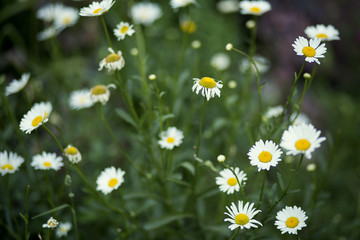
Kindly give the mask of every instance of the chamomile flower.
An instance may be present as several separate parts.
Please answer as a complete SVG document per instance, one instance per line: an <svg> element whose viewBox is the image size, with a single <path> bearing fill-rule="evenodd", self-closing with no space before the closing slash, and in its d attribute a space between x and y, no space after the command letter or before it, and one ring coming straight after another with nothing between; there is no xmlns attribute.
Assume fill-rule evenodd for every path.
<svg viewBox="0 0 360 240"><path fill-rule="evenodd" d="M126 35L131 36L135 33L135 30L133 29L133 25L128 24L130 23L124 22L120 22L116 27L114 30L114 35L117 37L118 41L125 39Z"/></svg>
<svg viewBox="0 0 360 240"><path fill-rule="evenodd" d="M64 6L56 12L56 15L54 19L54 24L55 28L64 28L72 26L78 21L79 15L78 10L74 8L66 6Z"/></svg>
<svg viewBox="0 0 360 240"><path fill-rule="evenodd" d="M193 78L194 82L192 89L193 93L195 91L197 95L201 91L202 96L206 97L206 98L209 102L210 98L214 98L216 94L219 98L221 94L220 88L221 89L223 86L222 81L220 81L216 82L213 78L208 77L204 77L200 79L198 78Z"/></svg>
<svg viewBox="0 0 360 240"><path fill-rule="evenodd" d="M317 59L320 58L324 58L324 52L325 54L327 49L324 42L320 46L321 40L322 39L318 38L310 39L309 41L305 38L301 36L299 36L292 45L294 47L294 51L300 56L306 56L305 61L310 63L315 61L318 65L321 62Z"/></svg>
<svg viewBox="0 0 360 240"><path fill-rule="evenodd" d="M250 165L258 167L258 171L263 170L269 170L271 166L276 166L281 159L280 157L281 157L282 152L279 148L274 142L266 140L264 144L263 140L258 140L251 148L247 154L250 160Z"/></svg>
<svg viewBox="0 0 360 240"><path fill-rule="evenodd" d="M30 77L30 73L26 73L22 74L20 79L18 80L14 79L5 89L5 96L9 96L10 95L18 92L24 88L28 81Z"/></svg>
<svg viewBox="0 0 360 240"><path fill-rule="evenodd" d="M239 5L241 14L250 15L254 15L258 16L263 14L271 10L271 6L269 2L261 0L257 1L240 1Z"/></svg>
<svg viewBox="0 0 360 240"><path fill-rule="evenodd" d="M246 175L243 171L236 167L237 168L233 169L234 173L229 169L225 169L219 172L220 176L221 177L216 177L216 184L220 186L219 187L220 191L225 192L228 194L232 194L236 191L240 190L239 182L240 184L241 185L246 184L245 183L247 179Z"/></svg>
<svg viewBox="0 0 360 240"><path fill-rule="evenodd" d="M69 222L60 222L55 232L57 237L63 237L67 236L69 231L71 230L72 226L73 225Z"/></svg>
<svg viewBox="0 0 360 240"><path fill-rule="evenodd" d="M114 167L109 167L102 171L96 182L97 184L97 188L95 188L99 191L101 191L105 194L107 194L118 188L124 181L123 175L126 173L119 168L117 169Z"/></svg>
<svg viewBox="0 0 360 240"><path fill-rule="evenodd" d="M287 150L286 154L291 155L304 154L306 158L310 159L312 153L315 149L320 147L320 143L327 139L324 137L319 137L321 132L321 131L315 129L312 124L300 124L302 125L291 126L283 133L280 145L283 148Z"/></svg>
<svg viewBox="0 0 360 240"><path fill-rule="evenodd" d="M188 6L188 5L196 3L196 1L194 0L171 0L170 3L170 4L173 9L177 9L183 7Z"/></svg>
<svg viewBox="0 0 360 240"><path fill-rule="evenodd" d="M251 203L247 202L244 206L242 201L238 201L238 206L233 202L232 202L230 207L225 206L228 212L223 213L230 217L229 218L225 218L224 222L230 222L231 224L229 227L230 230L233 230L237 228L243 229L258 228L258 225L262 226L261 222L258 221L252 218L258 213L262 211L261 210L257 210L253 207L254 203L249 204Z"/></svg>
<svg viewBox="0 0 360 240"><path fill-rule="evenodd" d="M36 103L24 116L21 120L20 125L20 130L24 131L26 134L30 134L32 131L40 126L44 123L48 121L48 118L52 110L52 106L50 102L42 102L40 103Z"/></svg>
<svg viewBox="0 0 360 240"><path fill-rule="evenodd" d="M292 207L286 206L286 207L279 211L276 216L275 226L280 230L282 234L287 233L291 234L295 234L304 227L306 227L306 225L305 220L309 217L307 217L305 212L299 207L296 206Z"/></svg>
<svg viewBox="0 0 360 240"><path fill-rule="evenodd" d="M90 89L90 97L91 99L94 103L99 102L104 105L105 104L107 103L110 97L110 93L109 88L115 88L117 87L113 84L108 84L110 85L97 85Z"/></svg>
<svg viewBox="0 0 360 240"><path fill-rule="evenodd" d="M38 155L33 156L31 164L32 168L33 167L37 170L48 170L52 169L57 171L58 170L64 165L62 161L62 157L61 156L57 156L56 153L49 153L43 152L40 154L36 154Z"/></svg>
<svg viewBox="0 0 360 240"><path fill-rule="evenodd" d="M60 9L61 10L63 8L63 4L62 3L58 3L52 4L50 3L40 8L37 12L37 18L46 22L53 22L55 19Z"/></svg>
<svg viewBox="0 0 360 240"><path fill-rule="evenodd" d="M53 229L57 227L58 223L58 221L52 217L49 219L48 219L47 223L43 224L42 227L45 228L49 228Z"/></svg>
<svg viewBox="0 0 360 240"><path fill-rule="evenodd" d="M210 65L214 68L221 71L227 69L230 65L230 58L227 54L223 53L218 53L214 55L213 56L210 60Z"/></svg>
<svg viewBox="0 0 360 240"><path fill-rule="evenodd" d="M279 117L282 112L283 112L283 106L279 105L279 106L272 107L268 109L264 115L265 118L275 118Z"/></svg>
<svg viewBox="0 0 360 240"><path fill-rule="evenodd" d="M16 153L4 151L2 152L0 152L0 172L2 176L6 175L7 174L11 174L18 170L21 165L24 161L24 160L20 155L19 157Z"/></svg>
<svg viewBox="0 0 360 240"><path fill-rule="evenodd" d="M104 0L100 2L95 1L91 3L88 7L84 7L80 9L80 13L79 14L80 16L93 17L102 15L108 11L112 7L115 2L114 0Z"/></svg>
<svg viewBox="0 0 360 240"><path fill-rule="evenodd" d="M70 94L69 103L71 109L78 110L91 107L95 103L91 100L90 96L90 92L89 89L81 89L83 90L78 90L74 91Z"/></svg>
<svg viewBox="0 0 360 240"><path fill-rule="evenodd" d="M239 1L237 0L221 0L223 1L219 1L216 5L217 8L220 12L225 14L237 12L239 11Z"/></svg>
<svg viewBox="0 0 360 240"><path fill-rule="evenodd" d="M110 53L107 57L100 61L98 70L100 71L105 67L110 73L110 71L121 70L125 65L125 61L122 55L122 52L120 51L119 50L116 54L115 52L112 48L108 48L108 50Z"/></svg>
<svg viewBox="0 0 360 240"><path fill-rule="evenodd" d="M82 157L80 151L75 147L71 145L69 145L64 149L65 155L71 163L75 164L80 162L82 159Z"/></svg>
<svg viewBox="0 0 360 240"><path fill-rule="evenodd" d="M339 40L339 31L336 29L331 25L326 26L322 24L318 24L320 25L312 26L308 26L304 31L306 35L310 38L316 38L316 37L324 41Z"/></svg>
<svg viewBox="0 0 360 240"><path fill-rule="evenodd" d="M162 15L162 11L158 4L154 3L146 2L141 2L139 3L135 3L131 9L131 15L134 22L139 24L148 25L152 24L155 20L159 19Z"/></svg>
<svg viewBox="0 0 360 240"><path fill-rule="evenodd" d="M175 147L180 146L184 137L183 132L179 130L175 127L169 127L166 131L162 131L159 136L161 140L157 141L161 148L165 148L171 150Z"/></svg>

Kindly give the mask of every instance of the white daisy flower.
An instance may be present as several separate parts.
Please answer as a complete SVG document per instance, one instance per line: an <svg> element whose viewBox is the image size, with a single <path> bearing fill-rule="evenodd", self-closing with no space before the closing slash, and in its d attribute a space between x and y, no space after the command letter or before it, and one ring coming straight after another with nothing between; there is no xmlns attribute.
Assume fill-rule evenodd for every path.
<svg viewBox="0 0 360 240"><path fill-rule="evenodd" d="M304 123L307 124L311 123L310 119L307 115L303 113L299 113L298 117L297 114L297 112L295 112L290 115L290 122L294 122L292 125L300 125ZM297 118L295 119L295 118L297 115ZM296 120L294 121L294 119Z"/></svg>
<svg viewBox="0 0 360 240"><path fill-rule="evenodd" d="M244 207L243 202L244 201L238 201L238 207L236 206L234 202L232 202L230 208L226 206L226 208L228 212L224 212L224 215L225 214L231 218L225 218L225 222L227 221L231 223L229 227L230 230L233 230L239 227L240 229L244 229L244 228L248 229L253 228L258 228L258 225L261 226L263 225L258 221L252 218L258 213L262 211L260 210L256 210L254 207L253 209L254 203L249 204L251 203L247 202Z"/></svg>
<svg viewBox="0 0 360 240"><path fill-rule="evenodd" d="M263 14L271 10L271 6L269 2L260 0L258 1L240 1L239 5L241 14L249 15L254 15L258 16Z"/></svg>
<svg viewBox="0 0 360 240"><path fill-rule="evenodd" d="M28 81L30 77L30 73L26 73L22 74L20 79L18 80L14 79L5 89L5 96L9 96L10 95L18 92L24 88Z"/></svg>
<svg viewBox="0 0 360 240"><path fill-rule="evenodd" d="M331 25L326 26L322 24L318 24L320 25L312 26L308 26L304 31L306 35L310 38L316 38L316 37L324 41L339 40L340 40L339 35L339 31L336 29Z"/></svg>
<svg viewBox="0 0 360 240"><path fill-rule="evenodd" d="M299 36L292 45L294 47L294 51L300 56L306 56L305 61L309 62L310 63L315 61L316 63L320 64L318 58L324 58L324 52L325 54L327 49L324 42L320 46L321 40L322 39L318 38L310 39L309 41L305 38L301 36Z"/></svg>
<svg viewBox="0 0 360 240"><path fill-rule="evenodd" d="M80 162L82 159L82 158L81 154L77 148L71 145L69 145L64 149L65 155L71 163L75 164Z"/></svg>
<svg viewBox="0 0 360 240"><path fill-rule="evenodd" d="M122 52L120 51L119 50L116 54L115 52L112 48L108 48L108 50L110 53L107 57L100 61L98 70L100 71L105 67L110 73L110 71L121 70L125 65L125 61L122 55Z"/></svg>
<svg viewBox="0 0 360 240"><path fill-rule="evenodd" d="M218 53L214 55L213 56L210 61L210 65L214 68L221 71L227 69L230 65L230 58L227 54L223 53Z"/></svg>
<svg viewBox="0 0 360 240"><path fill-rule="evenodd" d="M253 59L260 74L267 72L269 70L270 66L269 60L261 56L258 55L253 58ZM249 62L249 59L245 58L240 61L239 68L241 72L246 73L249 69L250 68L253 73L256 73L256 69L253 64Z"/></svg>
<svg viewBox="0 0 360 240"><path fill-rule="evenodd" d="M109 167L102 171L96 182L97 184L97 188L95 188L99 191L101 191L105 194L107 194L118 188L124 181L123 175L126 173L119 168L117 169L114 167Z"/></svg>
<svg viewBox="0 0 360 240"><path fill-rule="evenodd" d="M131 15L134 22L140 24L148 25L152 24L155 20L159 19L162 15L162 11L158 4L154 3L146 2L142 2L140 3L135 3L131 9Z"/></svg>
<svg viewBox="0 0 360 240"><path fill-rule="evenodd" d="M216 94L219 98L221 94L220 88L221 89L223 86L222 81L220 81L216 82L213 78L208 77L204 77L200 79L198 78L193 78L194 82L192 89L193 93L195 90L197 95L201 90L201 92L202 96L206 97L209 102L210 98L214 98Z"/></svg>
<svg viewBox="0 0 360 240"><path fill-rule="evenodd" d="M60 222L55 232L57 237L64 237L68 235L68 233L72 228L72 224L69 222L63 222L65 223Z"/></svg>
<svg viewBox="0 0 360 240"><path fill-rule="evenodd" d="M176 9L187 6L191 4L195 4L197 2L194 0L171 0L170 3L171 7L174 9Z"/></svg>
<svg viewBox="0 0 360 240"><path fill-rule="evenodd" d="M90 97L91 99L94 103L99 102L103 104L103 105L107 103L110 97L110 93L109 88L115 88L117 87L113 84L110 84L106 86L104 85L97 85L90 89Z"/></svg>
<svg viewBox="0 0 360 240"><path fill-rule="evenodd" d="M238 12L240 8L239 5L239 1L237 0L221 0L223 1L219 1L216 5L217 9L222 13L229 14L227 13L231 13Z"/></svg>
<svg viewBox="0 0 360 240"><path fill-rule="evenodd" d="M64 165L62 161L62 157L61 156L57 156L56 153L49 153L43 152L40 154L36 154L38 155L33 156L31 164L32 168L33 167L37 170L48 170L52 169L57 171L58 170Z"/></svg>
<svg viewBox="0 0 360 240"><path fill-rule="evenodd" d="M306 227L306 225L305 220L309 217L307 217L305 212L299 207L296 206L292 207L287 206L281 210L277 213L275 224L282 234L286 233L293 234L297 234L298 230L300 230L304 227Z"/></svg>
<svg viewBox="0 0 360 240"><path fill-rule="evenodd" d="M157 141L161 148L165 148L171 150L175 147L180 146L184 137L183 132L179 130L175 127L169 127L166 131L162 131L159 136L161 140Z"/></svg>
<svg viewBox="0 0 360 240"><path fill-rule="evenodd" d="M37 18L46 22L53 22L57 16L58 13L62 11L60 10L65 6L61 3L57 3L53 4L48 4L43 7L40 8L37 12Z"/></svg>
<svg viewBox="0 0 360 240"><path fill-rule="evenodd" d="M19 157L16 153L4 151L2 152L0 152L0 172L2 176L6 175L7 174L11 174L18 170L21 165L24 161L24 160L20 155Z"/></svg>
<svg viewBox="0 0 360 240"><path fill-rule="evenodd" d="M234 173L229 169L223 169L223 170L219 172L220 176L221 177L216 177L216 184L220 186L219 187L220 191L225 192L228 194L233 194L235 190L239 192L240 188L239 184L244 185L247 179L246 174L237 167L233 170L235 172L235 176Z"/></svg>
<svg viewBox="0 0 360 240"><path fill-rule="evenodd" d="M283 133L280 145L283 148L287 150L287 155L305 154L305 157L309 159L311 158L311 154L315 149L320 147L320 143L327 139L324 137L319 137L321 132L321 131L315 129L312 124L300 124L302 125L291 126Z"/></svg>
<svg viewBox="0 0 360 240"><path fill-rule="evenodd" d="M74 8L65 6L64 6L56 12L56 15L54 19L54 24L55 28L61 28L61 29L72 26L78 21L79 15L78 10Z"/></svg>
<svg viewBox="0 0 360 240"><path fill-rule="evenodd" d="M93 1L88 7L84 7L80 9L80 13L79 14L80 16L93 17L102 15L108 11L112 7L115 2L114 0L104 0L100 2Z"/></svg>
<svg viewBox="0 0 360 240"><path fill-rule="evenodd" d="M263 140L258 140L251 148L247 154L250 160L250 165L258 167L258 171L263 170L269 170L271 166L275 167L281 159L282 152L279 148L274 142L266 140L264 144Z"/></svg>
<svg viewBox="0 0 360 240"><path fill-rule="evenodd" d="M71 109L78 110L91 107L95 103L91 100L90 96L90 92L89 89L84 89L80 90L74 91L70 94L69 103Z"/></svg>
<svg viewBox="0 0 360 240"><path fill-rule="evenodd" d="M24 116L21 120L20 125L20 130L24 131L26 134L30 134L32 131L40 126L44 123L48 121L48 118L52 110L52 106L50 102L42 102L40 103L36 103Z"/></svg>
<svg viewBox="0 0 360 240"><path fill-rule="evenodd" d="M133 25L128 24L130 23L124 22L120 22L116 27L114 30L114 35L117 37L118 41L125 39L126 35L131 36L135 33L135 30L133 29Z"/></svg>
<svg viewBox="0 0 360 240"><path fill-rule="evenodd" d="M48 219L47 223L43 224L42 227L45 228L49 228L53 229L57 227L58 223L58 221L52 217L49 219Z"/></svg>
<svg viewBox="0 0 360 240"><path fill-rule="evenodd" d="M264 115L265 118L276 118L280 116L283 111L284 107L280 105L278 106L272 107L268 109L266 113Z"/></svg>
<svg viewBox="0 0 360 240"><path fill-rule="evenodd" d="M56 28L53 26L51 26L47 28L37 34L37 40L42 41L49 39L59 34L63 29L61 28Z"/></svg>

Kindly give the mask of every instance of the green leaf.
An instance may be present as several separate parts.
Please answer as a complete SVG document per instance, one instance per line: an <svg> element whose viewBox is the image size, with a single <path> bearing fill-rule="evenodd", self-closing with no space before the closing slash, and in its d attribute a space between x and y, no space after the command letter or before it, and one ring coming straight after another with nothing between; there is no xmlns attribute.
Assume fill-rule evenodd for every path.
<svg viewBox="0 0 360 240"><path fill-rule="evenodd" d="M277 177L280 185L281 190L283 191L284 189L284 183L281 175L278 171L277 173Z"/></svg>
<svg viewBox="0 0 360 240"><path fill-rule="evenodd" d="M180 167L182 167L189 171L193 176L195 173L195 169L192 163L188 162L184 162L180 164Z"/></svg>
<svg viewBox="0 0 360 240"><path fill-rule="evenodd" d="M168 224L174 221L179 220L185 218L191 218L195 217L191 214L171 214L169 215L165 215L159 218L147 223L144 225L144 229L150 231L148 230L153 230L159 228Z"/></svg>
<svg viewBox="0 0 360 240"><path fill-rule="evenodd" d="M67 204L65 204L54 208L50 210L37 215L31 218L34 219L35 219L42 216L47 215L51 213L59 211L65 208L69 207L69 205Z"/></svg>
<svg viewBox="0 0 360 240"><path fill-rule="evenodd" d="M133 127L138 128L138 127L135 121L134 120L128 113L121 109L117 109L115 110L117 115L126 122L133 126Z"/></svg>
<svg viewBox="0 0 360 240"><path fill-rule="evenodd" d="M192 186L188 183L184 181L174 178L168 177L167 180L174 183L188 187L190 187Z"/></svg>
<svg viewBox="0 0 360 240"><path fill-rule="evenodd" d="M19 213L19 214L23 220L24 220L27 225L28 223L28 221L26 217L21 213Z"/></svg>

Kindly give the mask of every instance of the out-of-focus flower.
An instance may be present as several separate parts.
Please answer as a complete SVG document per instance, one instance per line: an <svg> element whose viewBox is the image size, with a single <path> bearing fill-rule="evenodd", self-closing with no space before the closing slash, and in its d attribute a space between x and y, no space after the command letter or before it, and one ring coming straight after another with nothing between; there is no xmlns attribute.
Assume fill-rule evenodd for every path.
<svg viewBox="0 0 360 240"><path fill-rule="evenodd" d="M125 65L125 61L122 55L122 53L121 51L117 51L117 54L112 48L108 48L108 50L110 53L107 57L100 61L98 70L101 71L104 67L109 71L121 70Z"/></svg>
<svg viewBox="0 0 360 240"><path fill-rule="evenodd" d="M7 174L12 174L19 169L21 165L24 161L24 159L20 156L15 153L11 152L3 151L4 152L0 152L0 172L2 176L3 176Z"/></svg>
<svg viewBox="0 0 360 240"><path fill-rule="evenodd" d="M152 24L155 20L159 19L162 15L162 13L161 9L158 4L154 3L146 2L141 2L139 3L135 3L131 9L131 15L134 22L137 23L141 24L148 25Z"/></svg>
<svg viewBox="0 0 360 240"><path fill-rule="evenodd" d="M14 79L5 89L5 96L7 96L18 92L24 88L28 81L30 77L30 73L25 73L23 74L22 74L20 79L18 80Z"/></svg>
<svg viewBox="0 0 360 240"><path fill-rule="evenodd" d="M114 34L117 38L119 41L125 39L126 35L131 36L135 33L135 30L133 29L133 25L128 24L130 23L124 22L120 22L116 27L114 30Z"/></svg>
<svg viewBox="0 0 360 240"><path fill-rule="evenodd" d="M223 1L219 1L216 5L217 9L222 13L226 14L231 13L238 12L240 8L239 5L239 1L237 0L221 0Z"/></svg>
<svg viewBox="0 0 360 240"><path fill-rule="evenodd" d="M241 14L250 15L254 15L258 16L263 14L271 10L271 6L269 2L261 0L259 1L246 1L242 0L244 1L240 1L239 5Z"/></svg>
<svg viewBox="0 0 360 240"><path fill-rule="evenodd" d="M158 144L162 147L160 148L165 148L171 150L175 147L180 146L184 137L183 132L179 130L175 127L169 127L167 130L160 133L160 139L158 142Z"/></svg>
<svg viewBox="0 0 360 240"><path fill-rule="evenodd" d="M218 53L214 55L213 56L210 61L210 65L214 68L221 71L227 69L230 65L230 58L227 54L223 53Z"/></svg>
<svg viewBox="0 0 360 240"><path fill-rule="evenodd" d="M323 41L340 40L339 33L340 32L331 25L326 26L322 24L318 24L320 25L312 26L308 26L304 31L306 35L310 38L316 38L316 37L322 40Z"/></svg>
<svg viewBox="0 0 360 240"><path fill-rule="evenodd" d="M71 109L78 110L91 107L92 105L93 107L94 102L91 100L90 95L89 89L83 89L74 91L70 94L69 103Z"/></svg>

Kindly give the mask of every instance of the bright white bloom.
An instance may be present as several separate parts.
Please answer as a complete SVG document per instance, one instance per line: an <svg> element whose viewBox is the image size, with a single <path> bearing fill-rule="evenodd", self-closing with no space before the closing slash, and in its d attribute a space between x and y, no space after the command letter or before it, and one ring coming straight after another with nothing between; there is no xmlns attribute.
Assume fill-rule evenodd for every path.
<svg viewBox="0 0 360 240"><path fill-rule="evenodd" d="M221 0L223 1L219 1L216 5L217 9L222 13L226 13L224 14L238 12L240 8L239 5L239 1L237 0Z"/></svg>
<svg viewBox="0 0 360 240"><path fill-rule="evenodd" d="M54 20L54 24L55 28L64 28L72 26L78 21L79 15L78 10L74 8L65 6L64 6L56 12L56 15Z"/></svg>
<svg viewBox="0 0 360 240"><path fill-rule="evenodd" d="M39 102L41 103L36 103L24 116L21 120L20 125L20 130L24 131L26 134L30 134L32 131L40 126L44 123L48 121L48 118L52 110L52 106L50 102Z"/></svg>
<svg viewBox="0 0 360 240"><path fill-rule="evenodd" d="M45 228L49 228L53 229L57 227L58 223L58 221L52 217L49 219L48 219L47 223L43 224L42 227Z"/></svg>
<svg viewBox="0 0 360 240"><path fill-rule="evenodd" d="M225 162L226 158L225 155L220 154L219 156L218 154L217 161L221 163L224 162Z"/></svg>
<svg viewBox="0 0 360 240"><path fill-rule="evenodd" d="M267 72L269 69L270 65L269 60L261 56L258 55L253 58L253 59L260 74ZM245 58L241 60L240 63L239 67L240 71L244 73L248 71L251 66L251 71L254 73L256 73L256 69L252 62L251 64L247 58Z"/></svg>
<svg viewBox="0 0 360 240"><path fill-rule="evenodd" d="M292 45L294 47L294 51L300 56L306 56L305 61L309 62L310 63L315 61L318 64L320 64L318 58L324 58L324 52L325 54L327 49L324 42L320 46L321 40L322 39L318 38L310 39L309 41L305 38L301 36L299 36Z"/></svg>
<svg viewBox="0 0 360 240"><path fill-rule="evenodd" d="M279 106L272 107L268 109L266 113L265 112L264 117L269 118L274 118L279 117L283 110L283 106L279 105Z"/></svg>
<svg viewBox="0 0 360 240"><path fill-rule="evenodd" d="M165 148L171 150L175 147L180 146L184 137L183 132L179 130L175 127L169 127L166 131L162 131L159 136L161 140L157 141L161 148Z"/></svg>
<svg viewBox="0 0 360 240"><path fill-rule="evenodd" d="M120 51L119 50L116 54L112 48L108 48L108 50L110 53L107 57L100 61L98 70L100 71L105 67L110 73L110 71L121 70L125 65L125 61L122 55L122 52Z"/></svg>
<svg viewBox="0 0 360 240"><path fill-rule="evenodd" d="M221 71L227 69L230 65L230 58L227 54L223 53L218 53L214 55L213 56L210 61L210 65L214 68Z"/></svg>
<svg viewBox="0 0 360 240"><path fill-rule="evenodd" d="M49 153L43 152L40 154L36 154L38 155L33 156L31 164L31 166L38 170L48 170L52 169L57 171L58 170L64 165L62 161L62 157L61 156L57 156L56 153Z"/></svg>
<svg viewBox="0 0 360 240"><path fill-rule="evenodd" d="M124 22L120 22L116 27L114 30L114 35L117 37L118 41L125 39L126 35L131 36L135 33L135 30L133 29L133 25L128 24L130 23Z"/></svg>
<svg viewBox="0 0 360 240"><path fill-rule="evenodd" d="M96 182L97 184L97 188L95 188L99 191L101 191L105 194L107 194L118 188L124 181L123 175L126 173L119 168L117 169L114 167L109 167L102 171Z"/></svg>
<svg viewBox="0 0 360 240"><path fill-rule="evenodd" d="M327 139L324 137L319 137L321 132L321 131L315 129L312 124L300 124L302 125L291 126L283 133L280 145L283 148L287 150L287 155L291 155L304 154L306 158L310 159L312 153L315 149L320 147L320 143Z"/></svg>
<svg viewBox="0 0 360 240"><path fill-rule="evenodd" d="M339 40L339 31L336 29L331 25L326 26L322 24L321 24L314 26L310 26L305 29L305 34L310 38L316 38L316 37L324 41Z"/></svg>
<svg viewBox="0 0 360 240"><path fill-rule="evenodd" d="M249 15L254 15L258 16L263 14L271 10L271 6L269 2L261 0L257 1L240 1L239 5L241 14Z"/></svg>
<svg viewBox="0 0 360 240"><path fill-rule="evenodd" d="M110 93L109 88L115 88L117 87L113 84L110 84L106 86L104 85L97 85L90 89L90 97L91 99L94 103L99 102L103 104L103 105L107 103L110 97Z"/></svg>
<svg viewBox="0 0 360 240"><path fill-rule="evenodd" d="M88 7L84 7L80 9L80 11L79 15L82 16L92 17L97 16L103 15L105 13L112 7L115 2L114 0L104 0L100 2L95 1L91 3Z"/></svg>
<svg viewBox="0 0 360 240"><path fill-rule="evenodd" d="M247 154L250 160L250 165L258 167L258 171L263 170L269 170L271 166L275 167L281 159L282 152L279 148L274 142L266 140L264 144L263 140L258 140L251 148Z"/></svg>
<svg viewBox="0 0 360 240"><path fill-rule="evenodd" d="M214 98L216 94L219 98L221 94L220 88L221 89L223 86L222 81L220 81L216 82L213 78L208 77L204 77L200 79L198 78L193 78L194 82L192 89L193 93L195 91L197 95L201 90L201 92L202 96L206 97L209 102L210 98Z"/></svg>
<svg viewBox="0 0 360 240"><path fill-rule="evenodd" d="M226 48L227 51L231 51L233 48L233 44L229 43L228 43L225 48Z"/></svg>
<svg viewBox="0 0 360 240"><path fill-rule="evenodd" d="M95 103L91 100L90 96L90 92L89 89L84 89L80 90L74 91L70 94L69 103L71 109L78 110L91 107Z"/></svg>
<svg viewBox="0 0 360 240"><path fill-rule="evenodd" d="M304 123L307 124L311 123L310 119L306 114L302 113L299 114L296 119L295 118L296 117L297 113L298 112L295 112L290 115L290 122L293 122L292 126L293 125L300 125ZM295 121L293 120L295 119Z"/></svg>
<svg viewBox="0 0 360 240"><path fill-rule="evenodd" d="M216 184L220 186L219 187L220 191L225 192L228 194L233 194L235 190L239 192L240 188L239 184L244 185L247 179L246 174L241 170L237 167L236 168L232 170L235 172L235 176L234 173L229 169L223 169L223 170L219 172L220 176L216 178Z"/></svg>
<svg viewBox="0 0 360 240"><path fill-rule="evenodd" d="M58 13L59 13L64 6L62 3L56 3L54 4L48 4L41 8L37 11L37 18L46 22L51 22L55 21L56 18Z"/></svg>
<svg viewBox="0 0 360 240"><path fill-rule="evenodd" d="M24 160L20 155L19 157L16 153L4 151L2 152L0 152L0 172L2 176L6 175L7 174L11 174L18 170L21 165L24 161Z"/></svg>
<svg viewBox="0 0 360 240"><path fill-rule="evenodd" d="M152 80L156 80L157 76L154 74L150 74L148 77L148 79L154 81Z"/></svg>
<svg viewBox="0 0 360 240"><path fill-rule="evenodd" d="M82 159L82 158L81 154L77 148L71 145L69 145L64 149L65 155L71 163L75 164L80 162Z"/></svg>
<svg viewBox="0 0 360 240"><path fill-rule="evenodd" d="M162 16L162 12L161 9L158 4L154 3L146 2L143 2L139 3L135 3L131 9L131 15L133 19L134 22L140 24L149 25Z"/></svg>
<svg viewBox="0 0 360 240"><path fill-rule="evenodd" d="M307 217L305 212L299 207L296 206L292 207L287 206L281 210L277 213L275 224L282 234L286 233L293 234L297 234L298 230L300 230L304 227L306 227L306 225L305 220L309 217Z"/></svg>
<svg viewBox="0 0 360 240"><path fill-rule="evenodd" d="M224 212L224 215L225 214L231 218L225 218L225 222L227 221L231 223L229 227L230 230L233 230L239 227L240 229L244 229L244 228L248 229L253 228L258 228L258 225L262 226L262 224L258 221L252 218L258 213L262 211L260 210L256 210L254 207L253 209L254 203L249 204L251 203L247 202L244 206L242 201L238 201L238 207L236 206L234 202L232 202L230 208L226 206L226 208L228 212Z"/></svg>
<svg viewBox="0 0 360 240"><path fill-rule="evenodd" d="M196 3L196 1L194 0L171 0L170 3L170 4L173 9L177 9L183 7L188 6L188 5Z"/></svg>
<svg viewBox="0 0 360 240"><path fill-rule="evenodd" d="M5 96L7 96L18 92L24 88L28 81L30 77L30 73L25 73L23 74L22 74L20 79L18 80L14 79L5 89Z"/></svg>
<svg viewBox="0 0 360 240"><path fill-rule="evenodd" d="M73 225L69 222L63 222L65 223L60 222L56 230L56 232L55 232L57 237L62 237L67 236L68 232L71 230L72 226Z"/></svg>

